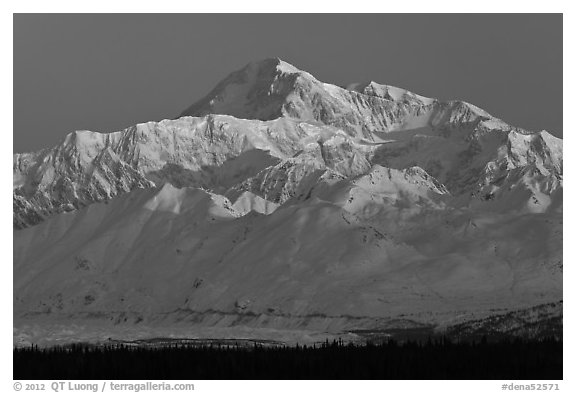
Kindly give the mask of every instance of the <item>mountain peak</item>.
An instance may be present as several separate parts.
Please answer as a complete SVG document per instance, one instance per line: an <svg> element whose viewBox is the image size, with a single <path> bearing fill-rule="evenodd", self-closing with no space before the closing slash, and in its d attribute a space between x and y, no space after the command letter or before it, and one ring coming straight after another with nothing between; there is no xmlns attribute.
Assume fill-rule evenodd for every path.
<svg viewBox="0 0 576 393"><path fill-rule="evenodd" d="M249 63L241 69L233 72L224 79L206 96L185 110L180 116L203 116L209 114L224 114L245 119L271 120L282 116L281 107L287 97L295 88L296 80L306 73L279 58L275 57Z"/></svg>
<svg viewBox="0 0 576 393"><path fill-rule="evenodd" d="M224 114L244 119L255 119L265 121L284 117L313 122L318 122L344 129L349 135L361 138L372 139L371 132L388 130L409 112L419 113L421 108L433 104L436 100L417 95L404 89L379 84L373 81L350 85L347 89L317 80L313 75L301 70L277 57L273 57L249 63L241 69L232 73L224 79L206 96L185 110L180 116L203 116L209 114ZM367 125L366 118L375 119Z"/></svg>
<svg viewBox="0 0 576 393"><path fill-rule="evenodd" d="M348 89L322 82L277 57L249 63L225 78L204 98L184 112L195 117L141 123L111 135L79 130L70 134L55 148L13 156L13 215L14 231L14 319L24 326L83 326L74 341L98 336L107 323L121 341L148 331L151 337L167 336L157 329L181 321L182 333L198 326L236 327L256 338L267 328L314 331L330 325L330 331L440 325L444 329L476 315L491 317L495 309L507 316L511 307L559 301L562 297L563 142L546 132L530 133L497 120L481 109L462 101L438 102L396 87L369 82L350 85ZM543 329L555 328L547 313Z"/></svg>
<svg viewBox="0 0 576 393"><path fill-rule="evenodd" d="M303 72L291 64L283 60L278 57L272 57L270 58L266 58L261 60L255 61L248 63L244 69L252 69L272 71L277 71L283 73L296 73Z"/></svg>

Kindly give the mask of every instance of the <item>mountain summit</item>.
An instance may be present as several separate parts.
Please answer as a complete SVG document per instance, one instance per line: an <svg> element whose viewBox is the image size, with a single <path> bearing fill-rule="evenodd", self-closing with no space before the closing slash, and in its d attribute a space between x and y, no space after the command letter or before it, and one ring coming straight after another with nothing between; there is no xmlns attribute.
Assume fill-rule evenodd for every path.
<svg viewBox="0 0 576 393"><path fill-rule="evenodd" d="M70 339L55 335L44 337L49 326L60 324L87 340L97 340L99 329L116 332L119 338L140 337L151 330L155 335L184 335L219 327L223 336L236 335L298 337L372 329L381 330L424 326L436 330L488 328L512 334L540 334L533 321L561 321L562 291L563 142L546 131L528 131L505 123L472 104L424 97L406 90L373 82L353 84L345 88L322 82L276 57L249 64L222 80L207 96L187 108L178 119L144 123L110 134L76 130L52 148L13 156L14 249L14 311L17 343ZM503 323L489 326L495 316Z"/></svg>
<svg viewBox="0 0 576 393"><path fill-rule="evenodd" d="M336 126L342 128L349 134L356 137L373 138L372 132L390 129L393 125L401 122L407 116L420 114L428 106L432 105L434 101L395 87L379 85L373 82L360 89L346 89L319 81L311 75L277 58L273 58L249 64L240 70L232 73L221 82L205 97L184 111L181 116L201 116L211 113L225 114L244 119L272 120L280 117L284 117Z"/></svg>
<svg viewBox="0 0 576 393"><path fill-rule="evenodd" d="M245 119L271 120L283 115L281 108L286 102L289 95L295 91L299 79L314 78L310 75L304 73L293 66L277 58L271 58L256 62L250 63L240 70L233 72L218 84L208 95L185 110L180 116L203 116L209 114L226 114Z"/></svg>

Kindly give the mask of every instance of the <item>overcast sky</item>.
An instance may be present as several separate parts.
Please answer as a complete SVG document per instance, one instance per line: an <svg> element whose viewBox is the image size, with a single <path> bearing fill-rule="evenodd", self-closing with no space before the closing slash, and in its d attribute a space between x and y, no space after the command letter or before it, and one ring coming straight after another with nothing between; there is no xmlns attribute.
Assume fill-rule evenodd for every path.
<svg viewBox="0 0 576 393"><path fill-rule="evenodd" d="M117 131L136 123L175 117L184 109L207 93L226 75L251 61L271 57L279 57L323 81L342 85L357 81L374 81L406 88L420 94L441 99L461 99L472 103L514 125L529 129L544 129L562 137L562 15L393 15L389 14L353 15L267 15L263 14L233 15L106 15L18 15L14 17L14 152L35 150L55 145L70 131L84 129L103 132Z"/></svg>

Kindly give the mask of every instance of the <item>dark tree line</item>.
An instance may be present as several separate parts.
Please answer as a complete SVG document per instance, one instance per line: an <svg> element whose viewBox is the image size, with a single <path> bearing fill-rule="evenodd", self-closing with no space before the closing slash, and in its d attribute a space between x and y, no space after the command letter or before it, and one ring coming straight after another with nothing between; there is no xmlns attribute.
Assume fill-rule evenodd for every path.
<svg viewBox="0 0 576 393"><path fill-rule="evenodd" d="M510 340L493 343L483 340L479 342L453 343L446 339L421 342L406 342L401 344L393 341L378 344L356 345L334 341L312 346L280 347L212 345L171 345L158 348L148 348L123 345L95 346L76 345L43 349L35 347L19 348L13 350L14 379L181 379L186 380L209 379L539 379L562 379L562 341L548 339L536 341Z"/></svg>

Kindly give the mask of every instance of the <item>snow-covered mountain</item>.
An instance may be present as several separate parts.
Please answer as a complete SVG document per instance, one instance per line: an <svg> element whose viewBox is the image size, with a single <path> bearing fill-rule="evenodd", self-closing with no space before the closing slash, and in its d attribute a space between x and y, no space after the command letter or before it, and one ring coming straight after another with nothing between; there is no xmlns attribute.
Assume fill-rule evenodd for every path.
<svg viewBox="0 0 576 393"><path fill-rule="evenodd" d="M559 303L562 299L562 141L545 131L533 132L514 127L461 100L444 102L373 82L352 84L346 88L325 83L277 58L248 64L223 80L207 96L185 110L178 119L144 123L110 135L78 130L53 147L35 153L14 154L14 311L18 325L61 323L65 326L115 323L124 327L121 336L145 327L160 336L168 327L183 326L185 332L198 327L249 328L251 332L288 331L337 332L424 324L445 327L495 314ZM32 333L17 329L20 339Z"/></svg>

